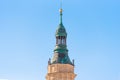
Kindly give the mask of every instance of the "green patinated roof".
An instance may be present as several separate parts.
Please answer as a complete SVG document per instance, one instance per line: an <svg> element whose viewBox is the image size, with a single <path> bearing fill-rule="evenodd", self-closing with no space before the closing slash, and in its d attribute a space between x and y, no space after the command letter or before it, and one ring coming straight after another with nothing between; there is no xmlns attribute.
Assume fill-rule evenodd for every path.
<svg viewBox="0 0 120 80"><path fill-rule="evenodd" d="M66 45L59 45L55 46L54 52L57 53L68 53L68 49L67 49Z"/></svg>
<svg viewBox="0 0 120 80"><path fill-rule="evenodd" d="M67 35L66 31L62 22L62 9L60 9L60 24L59 24L57 29L56 32L56 36L67 36Z"/></svg>
<svg viewBox="0 0 120 80"><path fill-rule="evenodd" d="M70 59L68 55L68 50L66 44L59 44L58 46L58 43L55 47L54 51L54 55L52 59L51 64L55 64L59 63L64 64L69 64L73 65L71 61L70 60ZM58 36L62 36L67 37L67 34L65 29L62 23L62 10L61 8L60 15L60 24L59 24L57 29L56 32L55 36L58 37Z"/></svg>
<svg viewBox="0 0 120 80"><path fill-rule="evenodd" d="M68 54L68 50L66 45L56 45L54 51L54 55L52 60L52 64L60 63L63 64L72 64L72 62L71 62L69 57Z"/></svg>
<svg viewBox="0 0 120 80"><path fill-rule="evenodd" d="M54 53L54 56L52 60L52 64L58 64L56 63L67 64L72 64L72 63L69 58L68 54L58 53Z"/></svg>
<svg viewBox="0 0 120 80"><path fill-rule="evenodd" d="M56 31L56 34L54 35L59 36L63 36L67 37L67 34L65 29L62 23L60 23Z"/></svg>

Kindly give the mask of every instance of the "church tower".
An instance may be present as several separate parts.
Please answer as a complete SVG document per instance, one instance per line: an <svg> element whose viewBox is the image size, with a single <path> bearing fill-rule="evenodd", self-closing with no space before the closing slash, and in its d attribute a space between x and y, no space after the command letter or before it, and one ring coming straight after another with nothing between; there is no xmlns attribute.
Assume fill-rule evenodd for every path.
<svg viewBox="0 0 120 80"><path fill-rule="evenodd" d="M46 80L74 80L76 75L74 72L74 59L71 63L71 61L68 55L67 43L66 39L67 41L67 33L65 27L63 26L62 19L62 9L60 9L60 22L56 31L55 35L56 39L56 43L54 51L54 54L52 59L49 59L48 64L48 72L46 76Z"/></svg>

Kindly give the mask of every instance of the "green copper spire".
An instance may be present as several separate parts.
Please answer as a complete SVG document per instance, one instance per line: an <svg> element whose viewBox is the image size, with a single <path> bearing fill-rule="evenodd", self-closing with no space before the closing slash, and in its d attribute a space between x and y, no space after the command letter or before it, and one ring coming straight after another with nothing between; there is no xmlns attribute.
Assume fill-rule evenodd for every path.
<svg viewBox="0 0 120 80"><path fill-rule="evenodd" d="M62 24L62 9L60 9L60 24Z"/></svg>
<svg viewBox="0 0 120 80"><path fill-rule="evenodd" d="M62 9L60 9L60 24L59 24L57 29L56 32L56 36L66 36L67 38L67 34L66 31L62 22L62 17L63 13L62 15Z"/></svg>
<svg viewBox="0 0 120 80"><path fill-rule="evenodd" d="M54 55L51 61L51 64L58 64L56 63L65 64L69 64L73 65L73 64L70 60L69 56L68 55L68 51L67 47L66 42L67 35L66 30L63 25L62 20L62 9L60 9L60 22L56 31L56 35L55 33L56 39L56 45L54 51Z"/></svg>

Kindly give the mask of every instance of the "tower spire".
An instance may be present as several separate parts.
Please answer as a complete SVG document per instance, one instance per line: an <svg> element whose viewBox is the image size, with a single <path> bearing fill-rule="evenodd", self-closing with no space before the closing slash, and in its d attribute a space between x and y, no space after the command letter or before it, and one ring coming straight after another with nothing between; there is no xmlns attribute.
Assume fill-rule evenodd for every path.
<svg viewBox="0 0 120 80"><path fill-rule="evenodd" d="M59 24L57 29L56 32L55 36L56 38L56 43L54 51L54 54L52 59L51 64L59 64L57 63L62 64L68 64L73 65L73 64L70 59L68 55L67 42L67 33L65 28L62 22L62 11L63 13L62 7L62 3L61 1L60 15L60 24Z"/></svg>
<svg viewBox="0 0 120 80"><path fill-rule="evenodd" d="M61 7L60 9L60 24L62 24L62 16L63 14L62 13L63 11Z"/></svg>
<svg viewBox="0 0 120 80"><path fill-rule="evenodd" d="M76 75L74 72L74 59L72 63L68 55L67 42L67 33L65 28L62 22L62 10L63 12L62 7L62 0L58 0L60 1L60 11L59 9L60 13L60 22L57 29L55 34L56 40L56 44L54 50L54 54L52 58L53 59L49 59L48 64L48 72L46 76L46 80L74 80L74 79Z"/></svg>
<svg viewBox="0 0 120 80"><path fill-rule="evenodd" d="M62 11L63 13L62 4L62 0L59 1L61 1L60 4L60 11L59 9L60 15L60 24L62 24Z"/></svg>

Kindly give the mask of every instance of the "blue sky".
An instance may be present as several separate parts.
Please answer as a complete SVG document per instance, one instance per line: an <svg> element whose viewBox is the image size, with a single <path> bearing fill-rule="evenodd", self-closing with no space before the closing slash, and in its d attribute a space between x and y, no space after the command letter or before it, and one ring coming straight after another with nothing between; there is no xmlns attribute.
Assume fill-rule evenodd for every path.
<svg viewBox="0 0 120 80"><path fill-rule="evenodd" d="M0 79L17 80L44 80L47 72L47 65L48 59L52 57L55 44L55 31L59 23L59 16L60 0L0 0ZM120 80L120 0L63 0L63 23L66 29L68 34L67 43L69 51L69 55L71 59L75 59L75 72L77 76L75 80Z"/></svg>

